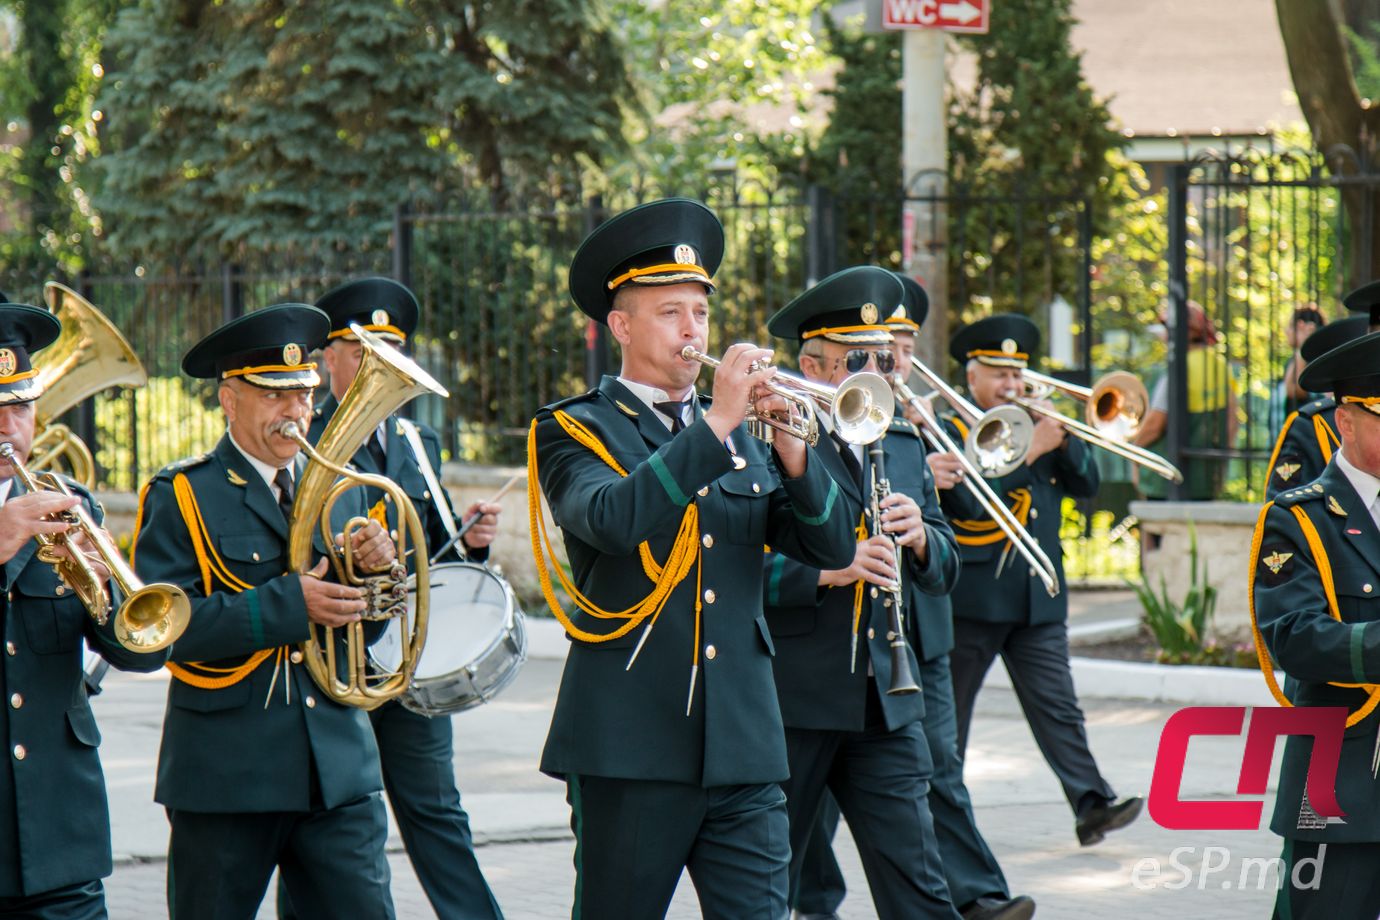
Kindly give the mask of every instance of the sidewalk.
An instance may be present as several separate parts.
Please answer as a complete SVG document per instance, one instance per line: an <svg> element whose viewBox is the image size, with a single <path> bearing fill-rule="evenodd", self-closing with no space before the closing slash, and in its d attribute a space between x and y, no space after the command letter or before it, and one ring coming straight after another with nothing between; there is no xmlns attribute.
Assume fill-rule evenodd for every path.
<svg viewBox="0 0 1380 920"><path fill-rule="evenodd" d="M1237 890L1243 860L1278 856L1279 843L1270 833L1174 832L1157 827L1148 814L1094 849L1078 848L1071 813L1053 776L1036 749L1012 692L994 687L983 691L974 723L967 775L980 823L1014 890L1035 896L1041 920L1113 917L1119 914L1178 920L1187 915L1226 919L1268 916L1274 890L1256 891L1256 869L1247 891ZM480 848L477 855L510 920L548 920L568 916L574 876L563 786L535 769L560 676L560 661L533 657L514 684L496 701L456 717L456 771ZM163 897L167 824L151 797L167 678L110 673L104 693L93 702L104 736L102 754L110 793L116 872L106 885L113 920L141 920L166 916ZM1178 705L1084 698L1089 734L1102 770L1121 795L1147 791L1161 727ZM1244 739L1196 739L1184 781L1184 798L1221 798L1235 788ZM1210 851L1211 867L1229 858L1228 871L1194 872L1182 889L1136 889L1131 873L1144 857L1161 861L1160 881L1179 884L1184 874L1168 864L1175 848L1196 847L1176 858L1195 871L1209 846L1230 848ZM395 832L390 838L396 907L400 918L432 917ZM873 918L865 879L848 835L840 833L839 851L851 892L841 914L848 920ZM693 889L686 878L677 893L670 918L699 917ZM560 650L546 635L534 643L534 656ZM271 898L259 917L273 917ZM1154 879L1147 866L1140 877Z"/></svg>

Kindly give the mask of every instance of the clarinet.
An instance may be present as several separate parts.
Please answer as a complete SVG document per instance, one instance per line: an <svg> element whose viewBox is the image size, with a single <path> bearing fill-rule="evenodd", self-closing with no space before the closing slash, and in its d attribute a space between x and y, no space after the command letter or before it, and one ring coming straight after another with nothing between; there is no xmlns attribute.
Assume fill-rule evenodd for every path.
<svg viewBox="0 0 1380 920"><path fill-rule="evenodd" d="M903 612L902 563L902 547L897 543L895 534L885 534L882 528L882 502L890 493L889 481L886 476L883 446L883 438L878 438L868 446L872 485L870 499L871 503L872 535L888 535L893 548L897 580L895 586L883 589L887 593L882 602L888 613L889 621L887 637L891 655L891 682L887 695L905 695L919 692L920 688L916 682L906 653L907 643L904 630Z"/></svg>

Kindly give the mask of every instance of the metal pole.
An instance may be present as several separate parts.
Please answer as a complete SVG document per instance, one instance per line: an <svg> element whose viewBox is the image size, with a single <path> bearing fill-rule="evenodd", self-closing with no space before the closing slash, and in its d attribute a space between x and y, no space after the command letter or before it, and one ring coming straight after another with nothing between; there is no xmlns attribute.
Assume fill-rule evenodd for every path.
<svg viewBox="0 0 1380 920"><path fill-rule="evenodd" d="M948 302L947 253L947 136L944 97L946 82L946 34L936 29L910 30L903 33L903 92L902 123L903 149L903 237L909 238L910 246L903 245L903 270L922 284L931 300L928 318L916 339L916 352L930 368L944 368L948 333L948 319L953 305Z"/></svg>
<svg viewBox="0 0 1380 920"><path fill-rule="evenodd" d="M1182 470L1188 470L1183 452L1188 443L1187 370L1188 336L1187 223L1188 217L1187 196L1191 164L1176 164L1170 167L1168 198L1169 243L1168 248L1168 283L1171 308L1168 342L1168 384L1167 451L1168 459ZM1175 500L1184 499L1184 485L1171 483L1169 487L1169 498Z"/></svg>

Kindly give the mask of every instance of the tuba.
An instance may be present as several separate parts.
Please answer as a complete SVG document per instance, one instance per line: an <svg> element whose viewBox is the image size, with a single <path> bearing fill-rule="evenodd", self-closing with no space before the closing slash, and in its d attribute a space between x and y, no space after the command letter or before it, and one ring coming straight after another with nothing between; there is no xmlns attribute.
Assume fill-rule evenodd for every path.
<svg viewBox="0 0 1380 920"><path fill-rule="evenodd" d="M30 470L65 469L71 477L89 488L95 484L95 463L89 447L57 418L86 399L112 386L141 387L147 383L147 373L131 347L111 321L82 296L59 282L47 282L44 292L46 303L63 325L58 340L33 356L32 362L46 391L36 400L35 436L28 455Z"/></svg>
<svg viewBox="0 0 1380 920"><path fill-rule="evenodd" d="M355 377L315 447L296 423L287 422L279 432L297 443L309 460L298 485L289 524L288 571L303 573L312 568L312 535L321 533L339 582L362 589L366 606L361 621L343 627L344 663L339 660L340 647L335 628L309 623L310 637L302 646L304 662L320 690L338 703L368 710L404 693L411 683L425 641L429 603L428 567L425 529L407 494L390 479L349 469L346 464L382 420L414 398L428 392L444 397L450 394L411 359L353 323L350 328L363 345L363 355ZM334 548L330 512L347 489L369 485L380 489L399 510L399 526L394 537L397 557L390 571L370 576L356 570L351 549L351 534L368 523L368 518L354 517L345 524L343 549ZM400 661L395 672L370 674L364 622L400 619ZM415 616L408 612L409 578L405 559L415 553Z"/></svg>

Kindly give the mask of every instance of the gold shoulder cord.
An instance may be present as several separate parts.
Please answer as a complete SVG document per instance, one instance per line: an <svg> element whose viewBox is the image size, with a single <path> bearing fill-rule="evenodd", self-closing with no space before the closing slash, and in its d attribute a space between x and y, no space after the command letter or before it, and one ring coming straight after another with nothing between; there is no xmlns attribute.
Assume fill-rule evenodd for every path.
<svg viewBox="0 0 1380 920"><path fill-rule="evenodd" d="M687 505L665 565L656 563L646 540L639 544L638 550L645 576L653 583L652 590L638 603L622 611L605 611L582 593L559 565L541 514L536 445L537 423L535 419L530 426L527 446L529 522L533 554L543 595L551 612L571 636L588 643L602 643L622 637L644 622L649 622L628 663L630 669L676 586L685 579L692 565L696 567L695 621L688 716L698 671L702 612L700 550L697 503L692 499ZM593 432L565 412L558 410L552 416L573 440L592 451L622 478L628 474ZM566 593L581 611L594 618L624 621L609 633L594 633L578 627L560 605L552 588L551 575L552 569Z"/></svg>
<svg viewBox="0 0 1380 920"><path fill-rule="evenodd" d="M1273 475L1280 453L1292 425L1298 417L1298 411L1293 411L1286 418L1282 425L1273 448L1267 467L1271 475Z"/></svg>
<svg viewBox="0 0 1380 920"><path fill-rule="evenodd" d="M1340 447L1339 438L1320 413L1313 417L1314 430L1324 465L1329 463L1332 455L1336 449Z"/></svg>
<svg viewBox="0 0 1380 920"><path fill-rule="evenodd" d="M1274 505L1273 501L1266 504L1259 515L1252 542L1247 590L1252 631L1259 665L1272 695L1281 706L1290 707L1294 704L1285 697L1275 678L1270 655L1258 627L1254 599L1254 587L1266 516L1270 508ZM1336 621L1341 619L1330 562L1317 530L1302 508L1296 505L1289 508L1298 522L1318 568L1330 614ZM1351 727L1363 720L1380 704L1380 685L1368 683L1350 683L1330 681L1331 686L1367 690L1368 700L1356 711L1347 717L1346 726Z"/></svg>

